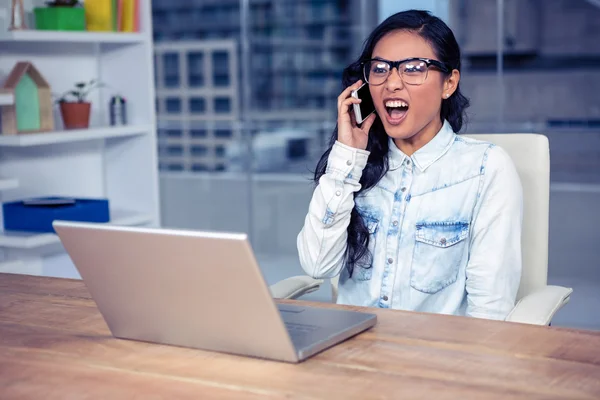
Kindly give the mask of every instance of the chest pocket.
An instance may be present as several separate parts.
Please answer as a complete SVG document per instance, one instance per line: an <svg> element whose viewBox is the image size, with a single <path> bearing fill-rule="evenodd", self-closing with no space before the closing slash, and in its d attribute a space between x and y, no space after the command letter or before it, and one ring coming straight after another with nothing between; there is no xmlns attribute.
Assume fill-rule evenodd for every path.
<svg viewBox="0 0 600 400"><path fill-rule="evenodd" d="M416 224L415 243L411 273L411 287L421 292L431 294L436 293L454 283L457 279L461 264L468 254L467 239L469 232L469 224L465 222L427 222Z"/></svg>
<svg viewBox="0 0 600 400"><path fill-rule="evenodd" d="M375 244L376 234L378 230L379 220L374 216L365 214L361 214L362 218L366 225L369 233L369 237L368 254L365 255L362 260L357 263L354 267L352 275L352 279L359 281L367 281L372 278L373 270L372 266L375 255Z"/></svg>

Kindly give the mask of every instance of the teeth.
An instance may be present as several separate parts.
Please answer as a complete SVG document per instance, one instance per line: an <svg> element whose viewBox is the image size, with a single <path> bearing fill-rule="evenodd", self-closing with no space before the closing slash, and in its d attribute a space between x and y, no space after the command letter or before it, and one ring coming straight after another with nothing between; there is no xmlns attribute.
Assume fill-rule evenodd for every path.
<svg viewBox="0 0 600 400"><path fill-rule="evenodd" d="M387 101L385 104L385 106L391 108L408 107L408 104L402 101L396 100L392 101Z"/></svg>

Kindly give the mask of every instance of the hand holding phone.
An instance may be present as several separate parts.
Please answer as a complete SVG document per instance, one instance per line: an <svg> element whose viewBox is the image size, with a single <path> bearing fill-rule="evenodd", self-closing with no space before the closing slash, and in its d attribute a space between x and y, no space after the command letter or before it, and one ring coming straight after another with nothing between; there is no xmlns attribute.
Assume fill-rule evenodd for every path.
<svg viewBox="0 0 600 400"><path fill-rule="evenodd" d="M368 86L360 80L354 84L345 89L338 98L338 141L348 146L363 150L367 147L369 131L376 117L376 115ZM360 123L359 123L354 110L356 106L360 106L362 102L369 103L364 107L364 111L359 107L360 115Z"/></svg>

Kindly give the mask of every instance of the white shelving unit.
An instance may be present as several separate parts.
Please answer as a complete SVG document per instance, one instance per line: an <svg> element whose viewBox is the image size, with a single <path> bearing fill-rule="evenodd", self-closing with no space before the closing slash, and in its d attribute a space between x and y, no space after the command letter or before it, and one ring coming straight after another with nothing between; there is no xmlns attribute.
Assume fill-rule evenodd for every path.
<svg viewBox="0 0 600 400"><path fill-rule="evenodd" d="M39 196L63 196L89 198L107 198L110 204L111 224L159 226L160 222L156 133L152 30L150 1L143 0L140 16L141 33L36 31L32 30L0 32L0 84L18 61L31 61L50 84L52 93L59 94L71 89L76 82L98 79L106 86L90 93L88 100L92 102L91 128L80 130L64 130L57 106L54 113L55 130L51 132L11 135L0 135L0 202L6 202ZM52 233L31 233L4 231L0 208L0 271L46 275L64 264L65 269L73 268L56 235ZM109 98L115 94L121 94L127 101L128 124L124 126L109 126ZM0 94L0 105L12 104L14 99L12 95ZM10 15L9 3L0 5L0 18Z"/></svg>

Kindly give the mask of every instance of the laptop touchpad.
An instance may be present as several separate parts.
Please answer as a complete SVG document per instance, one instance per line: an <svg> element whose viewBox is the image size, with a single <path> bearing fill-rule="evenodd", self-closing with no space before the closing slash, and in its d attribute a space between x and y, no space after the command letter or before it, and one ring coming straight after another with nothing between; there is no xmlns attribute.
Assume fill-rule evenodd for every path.
<svg viewBox="0 0 600 400"><path fill-rule="evenodd" d="M282 305L278 305L279 311L281 312L296 313L300 313L306 310L304 309L306 308L292 306Z"/></svg>

